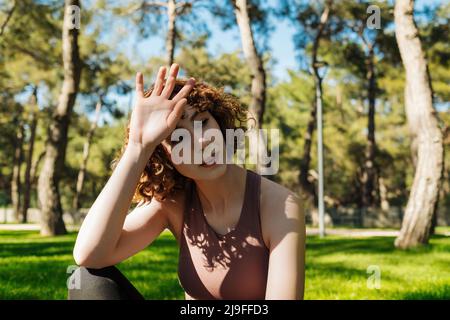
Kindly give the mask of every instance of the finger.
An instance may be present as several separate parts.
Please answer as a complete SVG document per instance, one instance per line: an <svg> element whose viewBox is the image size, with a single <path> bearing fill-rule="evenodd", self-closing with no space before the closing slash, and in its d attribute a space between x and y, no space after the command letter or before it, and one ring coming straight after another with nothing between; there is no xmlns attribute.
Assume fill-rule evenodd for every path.
<svg viewBox="0 0 450 320"><path fill-rule="evenodd" d="M167 98L169 98L172 92L175 85L176 78L179 68L178 64L174 63L171 67L169 73L166 83L162 92L161 95Z"/></svg>
<svg viewBox="0 0 450 320"><path fill-rule="evenodd" d="M187 96L194 86L195 84L195 80L194 78L190 78L187 82L174 98L172 100L176 101L176 102L182 99L183 98L187 97Z"/></svg>
<svg viewBox="0 0 450 320"><path fill-rule="evenodd" d="M141 72L137 72L136 75L135 82L136 92L139 96L143 97L144 93L143 90L144 86L143 81L143 75Z"/></svg>
<svg viewBox="0 0 450 320"><path fill-rule="evenodd" d="M166 68L165 66L161 66L159 70L157 76L157 77L154 88L152 92L151 96L158 96L160 95L163 88L163 84L166 72Z"/></svg>
<svg viewBox="0 0 450 320"><path fill-rule="evenodd" d="M167 119L167 124L169 128L174 128L180 119L183 112L187 103L187 99L184 98L179 101L178 101L169 115Z"/></svg>

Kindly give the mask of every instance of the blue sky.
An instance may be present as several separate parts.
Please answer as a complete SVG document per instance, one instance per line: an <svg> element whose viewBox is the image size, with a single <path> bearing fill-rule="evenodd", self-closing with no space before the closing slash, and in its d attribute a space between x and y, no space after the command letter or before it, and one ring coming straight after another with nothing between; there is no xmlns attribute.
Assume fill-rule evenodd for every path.
<svg viewBox="0 0 450 320"><path fill-rule="evenodd" d="M291 69L298 69L300 63L295 59L296 53L293 41L293 37L295 33L295 27L285 20L276 20L272 19L275 27L274 31L269 34L268 37L271 55L276 62L273 71L276 78L280 80L286 80L288 76L287 70ZM211 33L207 45L209 51L213 54L218 54L221 52L231 52L236 50L240 50L241 45L239 32L237 28L223 31L218 21L209 14L201 12L200 16L205 22ZM139 37L135 31L130 33L129 41L122 43L124 47L120 49L127 53L130 59L144 63L151 56L163 56L165 51L164 38L164 29L160 34L144 40ZM420 10L426 5L432 5L447 2L444 0L416 0L416 9ZM273 5L276 1L270 0L268 4Z"/></svg>
<svg viewBox="0 0 450 320"><path fill-rule="evenodd" d="M160 33L144 40L138 34L135 27L130 30L130 25L122 25L118 24L116 19L104 25L111 25L112 31L104 33L106 42L117 44L116 50L125 53L133 63L144 65L148 61L151 56L164 56L165 48L164 40L165 30L163 27ZM285 19L281 20L273 19L274 29L268 36L269 49L274 61L272 73L277 81L288 80L288 70L295 70L299 69L299 62L296 58L296 52L293 41L293 37L295 33L295 27ZM209 14L201 12L200 18L204 20L211 34L208 40L207 45L208 51L214 55L218 55L222 52L232 52L241 49L241 42L239 32L237 27L226 31L222 30L220 23ZM420 10L425 6L430 5L443 4L446 0L418 0L416 3L416 10ZM114 97L119 100L119 104L124 107L129 105L130 101L130 97L118 97ZM276 0L270 0L269 5L274 6ZM149 82L150 74L146 76ZM112 30L123 30L116 32Z"/></svg>
<svg viewBox="0 0 450 320"><path fill-rule="evenodd" d="M297 63L295 60L295 48L292 40L295 30L287 21L274 20L275 30L269 34L269 41L270 51L273 58L277 62L273 71L275 76L280 79L287 79L287 69L296 69ZM152 56L164 56L165 48L164 39L165 33L164 28L161 33L146 39L142 39L135 31L127 30L129 36L127 41L121 43L121 51L126 52L127 56L132 60L144 64ZM241 41L238 28L234 28L226 31L222 30L220 23L208 13L202 13L200 16L208 27L211 35L208 39L207 46L209 52L215 56L223 52L232 52L241 49ZM107 40L109 42L114 41L119 37L116 35L111 35Z"/></svg>
<svg viewBox="0 0 450 320"><path fill-rule="evenodd" d="M129 24L121 25L117 18L105 19L99 16L96 20L98 25L102 31L102 41L106 41L115 51L125 53L130 60L135 64L143 65L153 56L164 56L165 47L164 43L165 29L164 27L159 34L143 40L138 34L136 28L131 28ZM280 81L288 79L288 70L299 70L299 62L296 58L296 51L294 47L293 38L296 29L285 19L279 20L271 18L275 28L268 36L269 49L274 61L272 71L276 80ZM204 20L211 34L208 40L207 45L208 51L214 55L218 55L222 52L232 52L241 49L241 43L240 36L237 27L226 31L222 30L221 24L208 13L201 13L200 18ZM130 95L122 96L113 94L109 96L116 100L122 110L128 109L133 99ZM420 10L425 6L430 5L443 4L447 2L446 0L416 0L416 10ZM85 100L80 97L77 100L77 109L86 104ZM269 0L269 5L274 6L277 0ZM89 32L82 28L81 32ZM146 78L149 83L150 74ZM89 7L91 3L84 3ZM129 79L132 84L134 79Z"/></svg>

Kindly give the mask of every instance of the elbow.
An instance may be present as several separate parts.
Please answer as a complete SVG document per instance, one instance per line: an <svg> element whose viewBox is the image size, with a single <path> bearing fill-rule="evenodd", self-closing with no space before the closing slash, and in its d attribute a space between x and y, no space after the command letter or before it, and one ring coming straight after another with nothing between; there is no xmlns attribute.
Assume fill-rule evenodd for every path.
<svg viewBox="0 0 450 320"><path fill-rule="evenodd" d="M81 250L75 245L73 252L73 258L77 266L89 267L91 266L91 262L86 253Z"/></svg>
<svg viewBox="0 0 450 320"><path fill-rule="evenodd" d="M110 265L100 260L98 260L92 259L88 257L80 255L74 253L73 257L77 266L92 269L101 269L106 267Z"/></svg>
<svg viewBox="0 0 450 320"><path fill-rule="evenodd" d="M78 237L75 243L73 250L73 258L75 262L78 266L86 266L86 265L88 262L88 257L87 250L81 245L79 237Z"/></svg>
<svg viewBox="0 0 450 320"><path fill-rule="evenodd" d="M75 245L73 252L73 258L77 266L84 267L94 269L100 269L108 266L108 263L103 259L99 259L92 254L91 254L80 248Z"/></svg>

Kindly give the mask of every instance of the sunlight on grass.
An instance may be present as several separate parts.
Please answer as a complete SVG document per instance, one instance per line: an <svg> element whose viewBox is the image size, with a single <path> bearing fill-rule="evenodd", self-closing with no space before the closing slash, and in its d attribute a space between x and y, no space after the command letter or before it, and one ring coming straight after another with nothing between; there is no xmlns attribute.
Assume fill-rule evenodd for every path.
<svg viewBox="0 0 450 320"><path fill-rule="evenodd" d="M429 245L417 249L405 251L396 250L393 246L394 237L349 238L338 236L329 236L324 239L314 236L308 237L307 244L305 299L450 299L450 237L436 235L431 240ZM0 299L67 299L66 287L67 267L74 264L72 253L76 232L60 237L41 237L36 231L0 231ZM147 299L184 299L184 293L178 281L177 273L178 247L172 235L166 231L148 248L117 266ZM367 283L369 266L377 266L381 272L380 289L369 289Z"/></svg>
<svg viewBox="0 0 450 320"><path fill-rule="evenodd" d="M450 298L450 241L450 237L434 236L429 245L421 248L405 251L396 250L393 246L394 238L389 237L357 238L348 239L341 237L328 237L324 240L314 237L308 238L307 250L306 283L305 298L310 299L424 299L433 298L446 299ZM370 289L367 284L369 276L366 269L370 266L377 266L381 273L380 289Z"/></svg>

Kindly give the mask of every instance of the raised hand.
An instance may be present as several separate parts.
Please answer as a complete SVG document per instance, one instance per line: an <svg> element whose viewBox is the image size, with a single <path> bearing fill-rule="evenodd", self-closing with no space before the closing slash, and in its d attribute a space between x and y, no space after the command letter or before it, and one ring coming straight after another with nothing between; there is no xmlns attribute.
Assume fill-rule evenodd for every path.
<svg viewBox="0 0 450 320"><path fill-rule="evenodd" d="M171 65L167 79L164 84L166 72L166 67L160 67L157 76L153 91L149 97L144 97L144 83L142 73L138 72L136 75L136 98L135 105L132 112L130 124L129 143L137 144L145 149L151 147L155 147L173 131L182 114L187 101L186 97L192 89L195 83L194 79L190 78L185 85L173 99L169 99L175 86L176 78L180 67L176 64Z"/></svg>

